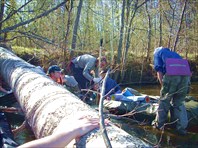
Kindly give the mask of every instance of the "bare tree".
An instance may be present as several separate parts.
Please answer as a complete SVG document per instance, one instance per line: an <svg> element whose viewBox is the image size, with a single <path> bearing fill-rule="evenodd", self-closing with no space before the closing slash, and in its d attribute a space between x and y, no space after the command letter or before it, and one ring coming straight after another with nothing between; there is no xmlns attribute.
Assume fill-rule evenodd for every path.
<svg viewBox="0 0 198 148"><path fill-rule="evenodd" d="M121 70L122 74L122 78L124 77L124 73L123 69L124 71L124 66L126 63L127 58L128 50L130 46L131 32L132 24L133 20L135 17L137 11L141 6L147 2L147 0L146 0L142 3L138 5L138 0L136 0L133 8L134 10L132 11L129 6L133 5L132 4L132 1L128 0L127 3L127 8L128 12L131 12L129 24L126 26L128 26L126 40L126 44L124 49L126 50L123 50L122 65L122 72Z"/></svg>
<svg viewBox="0 0 198 148"><path fill-rule="evenodd" d="M182 13L180 19L179 28L177 32L174 45L173 50L174 51L176 51L176 48L179 37L179 34L181 30L182 22L184 14L184 13L186 9L187 1L189 0L185 0L184 3L182 10Z"/></svg>
<svg viewBox="0 0 198 148"><path fill-rule="evenodd" d="M120 34L118 47L117 58L117 62L119 65L121 61L121 57L122 45L123 41L124 27L125 12L125 7L126 3L125 5L126 1L124 0L122 2L122 10L121 19L121 23Z"/></svg>
<svg viewBox="0 0 198 148"><path fill-rule="evenodd" d="M68 11L68 17L66 26L66 30L65 39L63 51L64 55L64 60L65 62L66 60L66 52L68 49L69 37L71 22L71 18L73 6L73 0L67 2L69 3L67 4L66 7ZM64 63L63 67L66 68L66 63L64 62L63 65ZM71 57L70 58L71 60Z"/></svg>
<svg viewBox="0 0 198 148"><path fill-rule="evenodd" d="M76 47L77 36L77 32L79 24L80 16L83 2L83 0L80 0L78 6L78 8L76 18L74 25L73 33L72 44L72 49L75 49Z"/></svg>
<svg viewBox="0 0 198 148"><path fill-rule="evenodd" d="M162 28L162 10L161 5L162 5L160 0L159 1L159 13L160 11L159 19L160 23L159 21L160 29L160 34L159 47L162 46L162 31L163 33Z"/></svg>
<svg viewBox="0 0 198 148"><path fill-rule="evenodd" d="M1 0L0 7L0 31L2 28L2 23L4 12L5 0Z"/></svg>
<svg viewBox="0 0 198 148"><path fill-rule="evenodd" d="M176 4L173 8L172 6L169 2L170 7L173 12L172 17L172 23L170 23L169 19L166 18L168 17L165 17L170 27L169 35L168 42L168 48L172 47L171 46L170 44L171 44L173 27L175 18L175 12ZM166 16L166 15L165 14L165 16Z"/></svg>
<svg viewBox="0 0 198 148"><path fill-rule="evenodd" d="M148 60L150 56L151 44L151 35L152 37L151 32L152 26L151 22L151 18L150 14L148 10L148 5L147 2L145 6L146 8L146 12L148 19L148 37L147 48L146 52L147 50L146 59L147 60Z"/></svg>

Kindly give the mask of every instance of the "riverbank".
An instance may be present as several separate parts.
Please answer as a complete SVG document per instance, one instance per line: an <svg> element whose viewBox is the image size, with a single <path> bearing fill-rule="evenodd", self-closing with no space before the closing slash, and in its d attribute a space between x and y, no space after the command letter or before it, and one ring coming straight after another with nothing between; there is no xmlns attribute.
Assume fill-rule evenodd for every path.
<svg viewBox="0 0 198 148"><path fill-rule="evenodd" d="M146 62L146 57L141 56L141 57L138 56L133 54L129 55L128 56L126 64L124 66L115 64L114 58L113 61L110 61L111 57L108 57L109 53L106 53L108 61L109 61L109 66L116 71L115 73L111 74L112 78L114 78L117 82L125 85L132 84L136 85L139 84L143 84L141 85L148 84L158 84L156 73L153 69L152 65L153 63L151 59L147 61ZM65 58L63 55L62 51L56 50L45 49L41 50L32 50L24 48L14 47L13 50L17 55L18 56L28 62L36 66L41 66L46 72L50 65L55 64L59 65L61 68L66 69L68 62L69 64L69 59L85 53L87 52L85 51L77 51L71 52L71 51L66 53ZM191 59L189 59L189 62L192 73L191 81L194 82L198 82L198 57L191 57ZM92 53L89 54L97 55L94 52Z"/></svg>

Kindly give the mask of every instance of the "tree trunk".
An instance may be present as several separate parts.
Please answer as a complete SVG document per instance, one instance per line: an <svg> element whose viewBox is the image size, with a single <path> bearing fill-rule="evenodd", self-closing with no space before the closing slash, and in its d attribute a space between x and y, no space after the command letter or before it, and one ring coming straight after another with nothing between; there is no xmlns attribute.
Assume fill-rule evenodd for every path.
<svg viewBox="0 0 198 148"><path fill-rule="evenodd" d="M98 113L88 105L84 103L74 95L63 87L50 79L43 71L28 63L19 58L11 52L0 46L0 73L4 80L9 84L13 91L24 113L25 113L26 119L35 135L38 138L44 137L49 135L53 133L54 129L60 124L61 119L65 118L70 119L70 117L77 115L79 113L85 113L89 112L94 116L98 116ZM119 128L112 124L110 126L106 127L109 137L111 140L112 147L148 147L150 146L135 136L131 136ZM97 129L82 137L80 141L75 145L78 147L95 147L96 143L100 143L99 146L101 147L105 147L104 140L102 139L101 132Z"/></svg>
<svg viewBox="0 0 198 148"><path fill-rule="evenodd" d="M174 45L173 50L174 51L176 51L176 48L179 37L179 34L181 30L182 22L184 14L186 8L187 2L187 0L185 0L182 10L181 18L180 19L179 28L177 32Z"/></svg>
<svg viewBox="0 0 198 148"><path fill-rule="evenodd" d="M150 57L151 43L151 36L152 38L151 29L152 29L151 18L150 14L148 10L148 6L147 2L145 6L146 8L146 12L148 19L148 37L147 48L146 53L147 51L146 57L146 61L148 61Z"/></svg>
<svg viewBox="0 0 198 148"><path fill-rule="evenodd" d="M160 0L159 1L159 8L160 16L159 14L160 19L159 17L160 21L159 19L160 23L159 21L160 25L159 27L160 29L160 34L159 47L161 47L163 45L162 40L162 36L163 32L162 27L162 9L161 5L162 5Z"/></svg>
<svg viewBox="0 0 198 148"><path fill-rule="evenodd" d="M125 74L125 69L124 71L127 60L127 58L128 50L130 46L131 35L131 31L133 20L135 17L137 10L145 3L147 2L145 1L139 5L138 6L138 1L136 1L134 5L133 11L128 8L130 6L127 6L128 9L126 10L128 11L130 10L131 11L131 15L130 15L131 17L129 23L128 25L127 23L128 28L126 38L126 43L125 47L123 51L122 58L122 63L121 78L121 82L124 78ZM131 4L127 2L128 3L127 5Z"/></svg>
<svg viewBox="0 0 198 148"><path fill-rule="evenodd" d="M170 7L172 11L172 17L170 18L172 18L170 21L168 16L164 14L164 16L169 26L169 32L168 32L169 34L168 37L169 35L168 39L168 43L167 47L170 48L171 48L172 37L174 33L173 32L173 28L175 20L176 6L177 5L173 5L169 2L171 1L168 1Z"/></svg>
<svg viewBox="0 0 198 148"><path fill-rule="evenodd" d="M5 0L1 0L0 5L0 31L2 28L2 23L4 12L4 10Z"/></svg>
<svg viewBox="0 0 198 148"><path fill-rule="evenodd" d="M72 49L75 49L76 47L77 34L78 26L80 18L81 11L83 2L83 0L80 0L79 3L77 13L75 22L73 32L72 45Z"/></svg>
<svg viewBox="0 0 198 148"><path fill-rule="evenodd" d="M68 1L68 6L67 4L68 8L68 18L66 28L65 40L63 52L64 54L64 61L63 65L64 64L63 66L66 70L67 66L66 59L67 50L70 50L68 49L69 39L69 35L71 23L71 18L73 7L73 1ZM69 63L70 61L72 59L69 59Z"/></svg>
<svg viewBox="0 0 198 148"><path fill-rule="evenodd" d="M121 21L120 36L118 48L117 57L117 61L116 61L119 65L121 61L121 55L122 51L121 53L122 49L123 38L124 32L124 22L125 16L124 18L125 14L125 2L126 4L125 0L123 0L122 9Z"/></svg>

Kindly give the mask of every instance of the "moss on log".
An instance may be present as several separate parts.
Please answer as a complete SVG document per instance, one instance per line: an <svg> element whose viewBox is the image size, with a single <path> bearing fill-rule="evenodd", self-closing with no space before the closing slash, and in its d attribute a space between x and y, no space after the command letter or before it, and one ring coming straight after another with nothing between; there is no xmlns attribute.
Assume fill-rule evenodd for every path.
<svg viewBox="0 0 198 148"><path fill-rule="evenodd" d="M71 117L83 112L86 114L88 112L98 117L98 113L88 105L84 103L76 96L70 92L60 85L48 78L43 71L28 63L21 59L11 52L4 48L0 46L0 67L1 75L5 81L9 84L13 91L26 117L26 118L36 137L39 138L47 136L53 133L53 132L63 118L68 119ZM113 125L106 127L106 128L113 147L149 147L151 146L138 138L129 134ZM98 147L106 147L103 141L100 130L96 129L81 138L81 140L77 143L77 147L96 147L98 146L95 145L99 143Z"/></svg>

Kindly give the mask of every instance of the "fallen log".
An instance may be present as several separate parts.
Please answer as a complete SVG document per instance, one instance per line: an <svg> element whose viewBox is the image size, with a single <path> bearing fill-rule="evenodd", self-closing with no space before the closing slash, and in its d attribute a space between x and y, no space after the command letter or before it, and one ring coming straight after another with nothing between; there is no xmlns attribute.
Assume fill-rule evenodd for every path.
<svg viewBox="0 0 198 148"><path fill-rule="evenodd" d="M71 117L83 112L86 114L88 112L98 117L98 113L88 105L84 103L76 96L70 92L60 85L48 78L43 71L28 63L18 57L13 53L2 47L0 47L0 73L4 80L9 84L13 91L15 96L21 107L26 117L26 119L31 128L34 133L36 138L39 138L47 136L53 133L53 132L59 124L62 119L68 119ZM112 147L149 147L151 146L135 136L129 134L112 124L106 127L108 135L111 141ZM96 129L82 137L80 141L75 145L78 147L95 147L99 143L98 147L105 147L104 141L102 138L100 129Z"/></svg>

